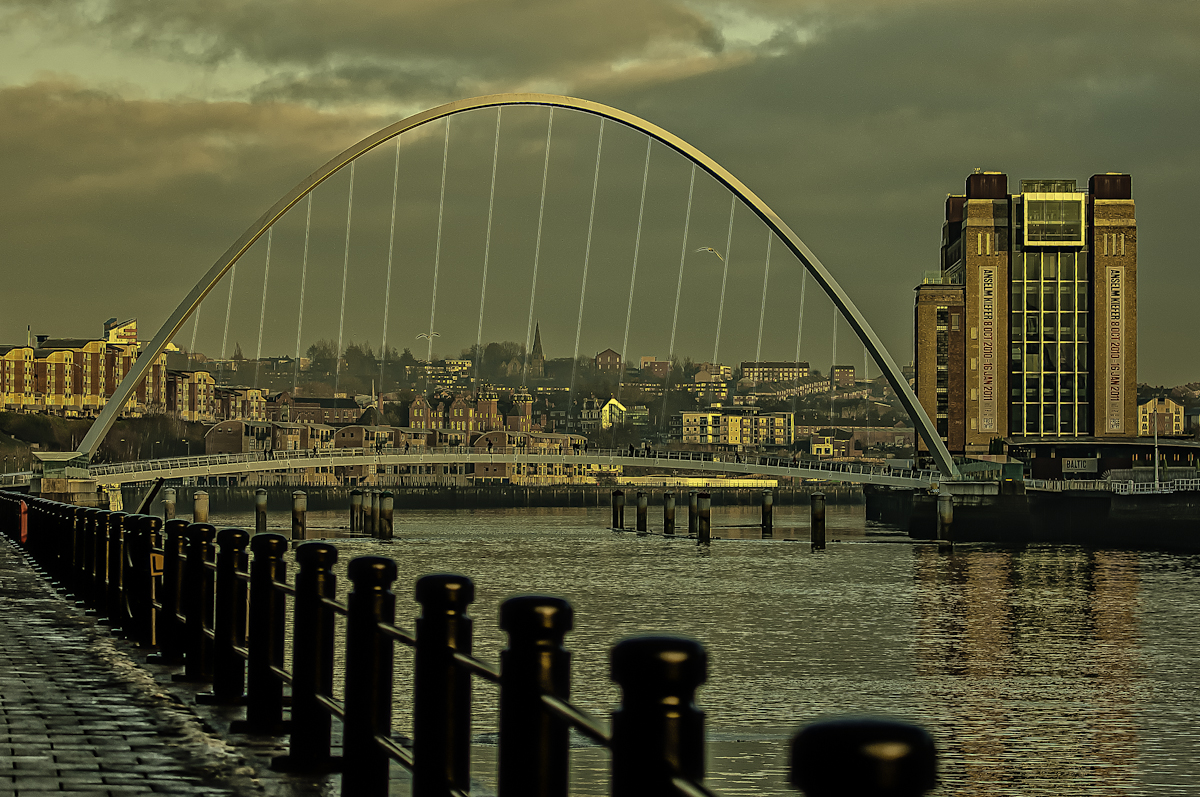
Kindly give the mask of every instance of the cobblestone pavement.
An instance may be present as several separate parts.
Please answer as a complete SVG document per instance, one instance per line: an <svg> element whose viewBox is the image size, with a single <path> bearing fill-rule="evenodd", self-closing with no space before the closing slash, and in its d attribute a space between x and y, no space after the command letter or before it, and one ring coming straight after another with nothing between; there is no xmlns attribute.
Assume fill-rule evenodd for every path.
<svg viewBox="0 0 1200 797"><path fill-rule="evenodd" d="M278 780L265 784L243 754L206 729L204 721L158 684L148 672L135 664L109 634L56 592L26 562L22 553L0 534L0 797L35 795L122 795L152 793L213 797L221 795L265 795L279 792Z"/></svg>

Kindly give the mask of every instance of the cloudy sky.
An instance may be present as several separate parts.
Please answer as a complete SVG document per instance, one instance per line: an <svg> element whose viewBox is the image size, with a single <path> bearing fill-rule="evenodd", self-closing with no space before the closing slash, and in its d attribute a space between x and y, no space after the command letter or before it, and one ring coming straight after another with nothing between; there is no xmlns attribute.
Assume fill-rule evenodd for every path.
<svg viewBox="0 0 1200 797"><path fill-rule="evenodd" d="M1200 173L1200 4L1189 0L974 3L933 0L747 0L736 2L514 0L237 0L0 0L0 265L4 278L0 342L23 341L26 326L57 336L94 336L106 318L136 316L147 339L191 286L254 219L318 166L359 139L409 114L458 98L507 91L551 91L595 100L632 112L681 136L728 168L778 212L836 275L901 363L910 360L912 288L936 263L944 201L974 168L1005 171L1011 178L1086 178L1097 171L1132 172L1139 228L1140 380L1170 385L1200 379L1197 248L1192 243ZM437 354L454 355L477 338L493 152L499 152L483 338L524 340L530 314L540 323L549 357L623 346L646 142L618 127L606 128L593 216L591 209L599 128L595 119L560 112L554 123L534 310L529 311L548 112L514 108L503 115L498 149L494 110L454 117L441 203L445 124L432 125L357 164L349 253L345 244L350 175L339 174L315 193L311 221L303 204L276 226L269 269L263 241L241 261L232 293L223 283L175 340L215 356L239 343L248 356L257 349L263 304L263 354L294 353L305 233L310 240L302 347L320 337L380 343L394 178L400 164L387 343L421 354L433 309ZM696 181L687 246L681 246L690 174L686 164L661 147L652 150L628 354L667 355L681 250L687 249L676 353L706 361L715 347L722 263L697 247L726 248L730 199L702 174ZM799 318L799 271L778 247L773 251L761 345L766 233L743 208L735 213L719 359L792 358ZM834 351L831 308L808 284L802 354L824 369ZM862 363L862 351L840 326L838 360ZM584 260L590 267L579 344L576 338ZM343 272L349 276L345 314L339 307Z"/></svg>

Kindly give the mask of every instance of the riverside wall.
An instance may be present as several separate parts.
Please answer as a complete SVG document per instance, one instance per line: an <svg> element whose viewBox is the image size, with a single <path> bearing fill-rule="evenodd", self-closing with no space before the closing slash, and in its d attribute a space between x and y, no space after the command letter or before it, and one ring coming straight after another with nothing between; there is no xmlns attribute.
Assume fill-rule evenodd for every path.
<svg viewBox="0 0 1200 797"><path fill-rule="evenodd" d="M469 487L451 486L403 487L378 488L393 492L395 509L457 509L535 507L609 507L613 489L625 490L627 501L640 490L647 493L651 507L662 505L664 492L673 492L685 508L689 489L639 486L553 485L537 486L482 485ZM345 486L328 486L301 488L286 486L267 486L268 512L290 512L292 491L303 488L306 493L308 511L348 509L351 490L359 488ZM177 509L180 516L190 516L193 492L201 490L208 492L211 512L253 511L257 487L231 487L175 486ZM825 493L827 504L863 504L863 491L858 485L826 485L780 486L773 488L775 505L808 505L811 492ZM760 505L762 489L717 487L695 490L711 494L713 506ZM122 488L125 511L132 511L149 488L141 486ZM153 508L157 513L161 508L161 492Z"/></svg>

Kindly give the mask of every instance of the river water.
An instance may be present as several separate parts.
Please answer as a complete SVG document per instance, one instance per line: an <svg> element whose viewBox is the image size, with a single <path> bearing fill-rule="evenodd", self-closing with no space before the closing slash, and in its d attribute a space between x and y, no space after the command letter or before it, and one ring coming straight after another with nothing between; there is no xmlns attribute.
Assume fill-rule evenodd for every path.
<svg viewBox="0 0 1200 797"><path fill-rule="evenodd" d="M475 654L494 663L504 642L496 622L500 600L520 592L543 592L564 596L576 607L576 629L566 638L573 653L573 702L604 717L619 698L607 675L609 647L626 635L651 632L681 633L702 641L710 656L709 679L697 698L707 715L709 785L722 795L790 795L785 782L787 741L797 728L819 718L868 712L913 721L931 730L941 754L939 795L1104 795L1108 797L1200 794L1198 750L1200 702L1200 556L1045 545L1009 549L985 545L960 546L951 554L911 541L894 529L866 521L862 505L829 505L827 551L809 551L806 507L776 507L776 539L758 540L756 508L714 507L714 543L706 550L686 541L608 532L608 508L433 510L396 513L396 541L337 540L342 563L366 553L389 555L398 562L398 625L411 628L418 608L411 600L415 578L433 571L470 575L477 588ZM495 696L490 685L476 682L475 775L484 787L494 783ZM572 794L606 795L606 751L581 744L573 751ZM411 654L397 655L395 723L398 732L410 733ZM309 512L310 536L337 537L342 513ZM253 516L213 514L216 525L253 525ZM287 516L272 516L271 528L286 533Z"/></svg>

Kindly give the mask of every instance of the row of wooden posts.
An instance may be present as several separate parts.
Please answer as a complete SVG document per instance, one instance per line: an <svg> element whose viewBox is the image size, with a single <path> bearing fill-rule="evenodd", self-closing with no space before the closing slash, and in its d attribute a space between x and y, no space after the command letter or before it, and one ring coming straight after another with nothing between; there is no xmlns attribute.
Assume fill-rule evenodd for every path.
<svg viewBox="0 0 1200 797"><path fill-rule="evenodd" d="M711 541L711 494L706 492L689 491L687 507L687 538L696 539L698 545L709 545ZM826 543L826 502L824 493L816 492L810 495L810 537L812 550L824 550ZM762 491L760 504L762 537L767 540L773 536L774 520L774 496L772 490L768 489ZM663 494L663 514L662 537L684 536L677 533L676 520L676 494L669 491ZM625 530L624 514L626 503L625 491L613 490L611 500L612 530ZM648 518L649 496L645 491L637 491L636 496L636 531L643 535L648 534Z"/></svg>
<svg viewBox="0 0 1200 797"><path fill-rule="evenodd" d="M622 797L715 797L705 785L705 714L695 704L695 691L707 680L707 654L700 642L680 636L652 635L627 638L612 648L610 676L621 687L621 702L607 723L570 703L570 656L563 639L573 627L573 609L565 599L545 595L522 595L503 602L499 622L509 639L497 667L472 656L474 583L465 576L444 573L422 576L414 587L421 610L413 633L395 625L397 562L381 556L358 556L346 568L352 588L345 600L337 600L336 546L319 540L293 547L286 536L174 519L81 507L0 492L0 531L19 544L52 583L117 633L156 652L158 662L182 667L176 678L212 684L200 701L245 708L245 719L233 725L234 733L288 736L289 753L272 761L273 768L311 773L342 772L342 797L385 797L392 761L412 771L413 797L468 797L471 788L472 686L474 677L499 686L498 797L567 797L572 728L610 751L610 793ZM792 739L790 783L811 797L840 795L919 796L936 786L936 753L930 735L915 725L872 719L845 719L809 725ZM396 736L391 720L396 643L413 649L412 740ZM340 699L334 692L334 664L339 635L344 641L344 683ZM341 756L334 755L332 720L342 722ZM299 569L288 584L289 553ZM290 687L290 723L283 720Z"/></svg>
<svg viewBox="0 0 1200 797"><path fill-rule="evenodd" d="M355 489L350 494L349 529L353 536L361 535L390 540L393 536L394 496L390 491L361 490ZM307 493L297 490L292 492L291 540L303 540L307 538ZM254 500L255 518L255 533L264 533L267 529L268 510L267 506L268 492L261 488L256 491ZM207 523L209 519L209 495L203 491L196 491L193 495L193 522ZM164 519L175 519L177 509L175 488L164 488L163 496Z"/></svg>

